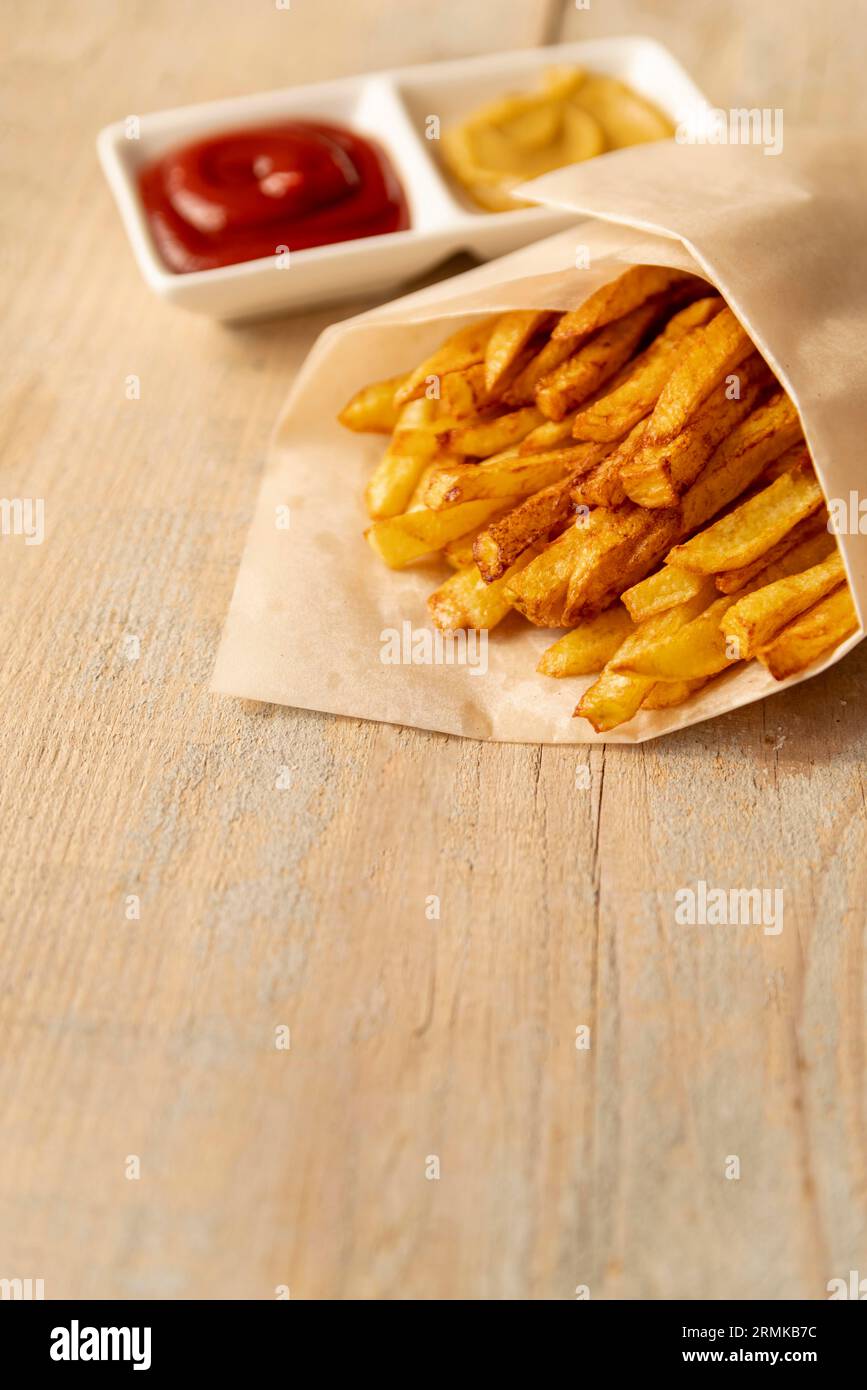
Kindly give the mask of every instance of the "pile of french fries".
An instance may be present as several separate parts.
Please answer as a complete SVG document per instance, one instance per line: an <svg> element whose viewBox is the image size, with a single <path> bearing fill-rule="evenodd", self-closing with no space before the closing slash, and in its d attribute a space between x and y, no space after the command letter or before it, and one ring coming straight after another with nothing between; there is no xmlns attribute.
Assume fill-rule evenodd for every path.
<svg viewBox="0 0 867 1390"><path fill-rule="evenodd" d="M703 279L666 268L636 265L571 312L513 311L462 328L410 373L365 387L350 400L338 419L351 430L390 434L390 442L367 484L368 542L389 567L402 568L437 551L454 571L428 599L432 619L442 630L492 629L513 609L537 626L569 630L544 652L538 670L548 677L597 675L574 711L604 733L645 710L675 706L737 663L756 658L779 680L800 671L858 630L857 615L796 410L730 309Z"/></svg>

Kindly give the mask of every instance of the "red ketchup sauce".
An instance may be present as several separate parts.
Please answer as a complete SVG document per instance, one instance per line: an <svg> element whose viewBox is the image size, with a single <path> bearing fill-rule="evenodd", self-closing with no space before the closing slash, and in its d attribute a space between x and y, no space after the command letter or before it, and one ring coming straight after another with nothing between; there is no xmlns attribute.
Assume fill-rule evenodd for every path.
<svg viewBox="0 0 867 1390"><path fill-rule="evenodd" d="M386 155L375 143L341 126L298 120L260 128L227 132L177 149L140 171L140 192L159 251L169 268L180 273L204 270L277 254L280 246L293 251L406 229L410 225L405 194Z"/></svg>

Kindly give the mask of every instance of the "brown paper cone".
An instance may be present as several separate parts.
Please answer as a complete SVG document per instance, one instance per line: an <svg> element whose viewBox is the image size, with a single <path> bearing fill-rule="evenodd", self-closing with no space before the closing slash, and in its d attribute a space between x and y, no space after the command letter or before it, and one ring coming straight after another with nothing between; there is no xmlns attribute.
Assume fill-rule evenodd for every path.
<svg viewBox="0 0 867 1390"><path fill-rule="evenodd" d="M384 632L431 628L425 600L445 575L440 561L397 572L384 568L364 541L363 485L386 441L345 432L334 418L348 397L365 382L406 370L462 322L499 309L574 307L630 264L653 263L702 273L719 288L794 399L828 500L861 493L863 442L867 434L867 277L864 273L863 226L867 195L867 140L849 135L787 131L778 157L756 147L661 144L630 149L537 179L521 193L598 218L495 262L328 329L317 342L295 384L272 439L267 468L217 660L212 687L221 693L480 738L531 743L638 742L713 717L815 674L838 660L860 639L860 633L801 675L776 683L757 661L735 669L678 708L644 712L612 734L600 735L570 713L591 678L555 680L536 674L537 659L557 635L510 616L489 637L485 671L462 664L384 664ZM867 536L838 536L862 623L867 606ZM588 253L591 269L575 269L578 248Z"/></svg>

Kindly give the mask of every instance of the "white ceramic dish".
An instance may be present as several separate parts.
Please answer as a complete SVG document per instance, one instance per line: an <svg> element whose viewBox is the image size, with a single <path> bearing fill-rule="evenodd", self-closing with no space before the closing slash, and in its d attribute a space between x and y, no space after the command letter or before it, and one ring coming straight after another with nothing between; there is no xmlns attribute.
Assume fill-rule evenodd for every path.
<svg viewBox="0 0 867 1390"><path fill-rule="evenodd" d="M97 142L99 156L144 279L157 294L175 304L222 320L304 308L336 298L387 293L463 249L483 260L498 256L568 226L573 216L553 209L533 208L494 214L475 208L439 165L436 143L425 138L426 117L437 115L443 129L486 100L509 91L532 87L539 71L553 64L576 64L621 78L664 110L676 122L687 119L704 98L671 54L654 40L639 37L600 39L394 70L170 110L139 117L137 138L129 138L127 120L103 128ZM137 187L138 169L173 147L213 132L271 122L295 115L344 123L377 140L387 151L408 197L412 225L408 230L291 253L287 267L275 256L204 271L176 275L165 267L154 245Z"/></svg>

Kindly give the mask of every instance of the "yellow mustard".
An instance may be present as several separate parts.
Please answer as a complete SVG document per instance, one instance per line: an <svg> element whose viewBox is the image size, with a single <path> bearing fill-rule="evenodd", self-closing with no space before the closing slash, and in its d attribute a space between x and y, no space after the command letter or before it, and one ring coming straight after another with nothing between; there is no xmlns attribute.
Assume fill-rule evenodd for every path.
<svg viewBox="0 0 867 1390"><path fill-rule="evenodd" d="M478 204L491 211L511 210L524 204L509 191L523 181L620 147L672 137L675 126L659 109L617 79L572 68L547 71L542 92L507 95L475 111L464 122L443 133L443 155L448 169Z"/></svg>

